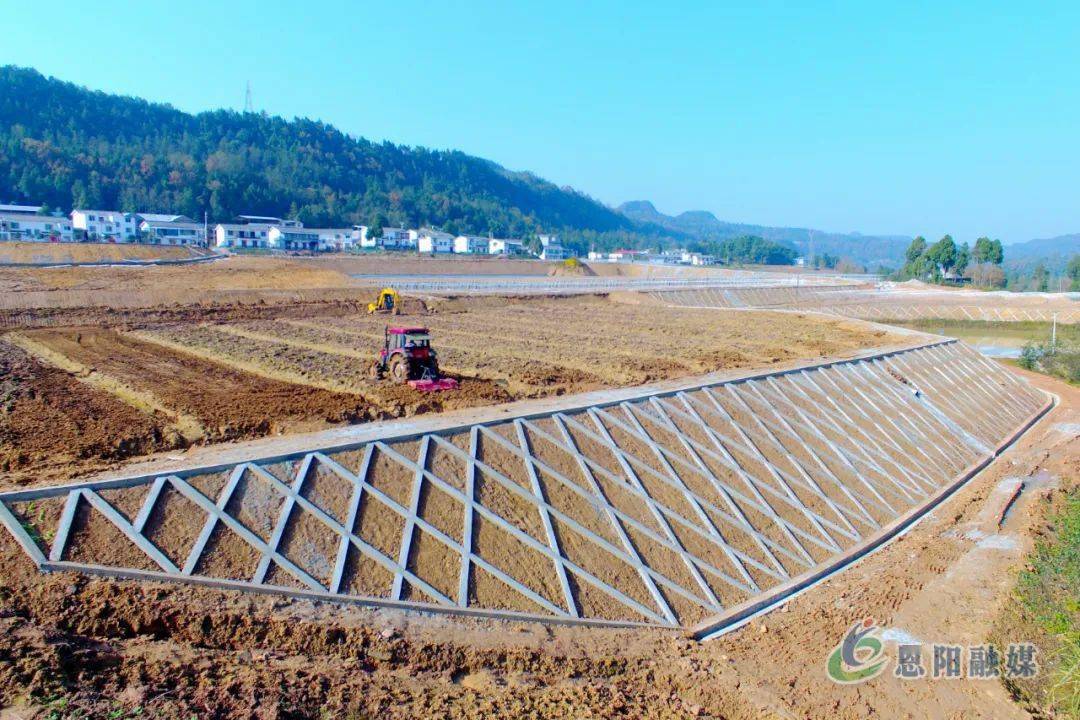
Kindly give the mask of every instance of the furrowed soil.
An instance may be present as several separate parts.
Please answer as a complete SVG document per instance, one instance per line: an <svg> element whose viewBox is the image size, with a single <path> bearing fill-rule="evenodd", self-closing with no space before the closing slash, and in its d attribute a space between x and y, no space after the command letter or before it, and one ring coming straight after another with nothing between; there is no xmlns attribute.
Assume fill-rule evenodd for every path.
<svg viewBox="0 0 1080 720"><path fill-rule="evenodd" d="M1026 550L1041 527L1054 493L1076 487L1080 454L1080 390L1040 377L1035 383L1058 394L1062 402L1017 444L911 530L877 552L761 618L718 639L699 644L673 631L564 628L527 623L468 620L312 603L173 585L128 582L66 574L40 575L6 534L0 540L0 702L16 717L92 717L409 718L557 717L728 718L1027 718L1000 680L934 679L903 680L893 675L898 643L923 642L923 665L929 669L929 643L944 642L966 647L986 642ZM886 672L860 685L838 685L826 679L826 659L848 629L868 616L885 632ZM998 487L1016 477L1027 485L1000 523ZM54 509L25 510L27 521Z"/></svg>
<svg viewBox="0 0 1080 720"><path fill-rule="evenodd" d="M371 405L360 396L317 389L308 389L244 372L185 353L179 353L112 330L86 327L29 331L25 336L72 361L116 380L138 393L151 397L161 405L196 419L200 426L202 440L219 441L240 439L305 430L331 423L366 421L374 417Z"/></svg>
<svg viewBox="0 0 1080 720"><path fill-rule="evenodd" d="M30 476L39 481L74 466L87 470L100 470L130 456L145 454L174 447L181 439L166 435L167 419L146 414L108 394L81 383L68 373L42 364L18 348L0 340L0 469L9 480Z"/></svg>
<svg viewBox="0 0 1080 720"><path fill-rule="evenodd" d="M426 315L408 312L396 318L362 315L285 319L202 327L181 326L145 331L142 336L190 345L214 358L263 357L258 363L269 373L296 378L312 366L327 368L332 363L367 355L381 340L386 324L421 324L431 329L442 367L449 372L503 384L515 398L538 397L637 384L727 369L765 366L786 361L842 355L871 346L901 342L899 337L864 324L774 313L702 313L696 310L616 303L600 297L520 299L500 298L431 300ZM342 373L325 371L327 376L343 383Z"/></svg>
<svg viewBox="0 0 1080 720"><path fill-rule="evenodd" d="M319 429L331 425L393 418L662 380L722 370L849 354L868 347L908 341L875 327L852 321L834 321L780 313L709 312L613 302L603 297L404 300L399 316L368 316L362 303L332 301L273 305L186 306L101 313L92 325L18 330L7 340L33 352L37 368L43 362L75 381L82 395L126 407L125 412L159 430L160 442L134 443L118 431L109 452L69 452L62 435L35 437L41 452L12 451L7 481L18 484L56 480L67 464L67 477L160 449ZM372 382L367 373L388 324L428 326L444 372L460 380L459 390L425 394L385 380Z"/></svg>

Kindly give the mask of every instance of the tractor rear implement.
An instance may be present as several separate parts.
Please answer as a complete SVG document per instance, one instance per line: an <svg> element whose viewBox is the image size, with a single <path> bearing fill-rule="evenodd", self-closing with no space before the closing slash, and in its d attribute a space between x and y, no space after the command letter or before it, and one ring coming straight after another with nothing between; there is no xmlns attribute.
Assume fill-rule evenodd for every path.
<svg viewBox="0 0 1080 720"><path fill-rule="evenodd" d="M457 389L458 383L455 379L444 377L440 373L436 351L431 347L428 329L423 327L395 327L387 326L384 333L384 345L377 358L371 366L369 373L372 379L379 379L387 375L396 382L409 385L420 392L433 392Z"/></svg>

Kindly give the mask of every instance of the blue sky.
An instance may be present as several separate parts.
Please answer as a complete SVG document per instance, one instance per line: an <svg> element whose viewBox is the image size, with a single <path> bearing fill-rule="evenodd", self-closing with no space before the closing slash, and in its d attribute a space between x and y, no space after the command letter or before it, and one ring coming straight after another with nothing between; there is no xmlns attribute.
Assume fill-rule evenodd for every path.
<svg viewBox="0 0 1080 720"><path fill-rule="evenodd" d="M241 108L249 80L256 108L275 115L314 117L369 138L439 148L455 148L580 189L607 203L650 198L664 213L706 208L725 220L874 233L953 235L960 241L988 233L1009 242L1080 231L1077 172L1080 167L1080 3L906 2L744 2L390 2L21 2L0 0L6 33L0 59L94 88L168 102L181 109Z"/></svg>

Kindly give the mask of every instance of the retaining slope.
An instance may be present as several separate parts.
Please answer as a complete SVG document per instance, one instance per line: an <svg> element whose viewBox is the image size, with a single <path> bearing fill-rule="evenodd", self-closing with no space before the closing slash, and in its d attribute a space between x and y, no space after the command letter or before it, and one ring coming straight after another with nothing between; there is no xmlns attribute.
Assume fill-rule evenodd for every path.
<svg viewBox="0 0 1080 720"><path fill-rule="evenodd" d="M955 340L915 348L758 375L565 411L524 415L489 423L384 437L373 441L209 468L0 494L0 520L42 571L71 570L126 578L183 581L219 587L409 609L573 623L685 627L705 635L851 561L912 521L985 464L1050 405L1049 397Z"/></svg>
<svg viewBox="0 0 1080 720"><path fill-rule="evenodd" d="M652 296L666 304L683 307L712 308L777 308L812 311L847 317L874 320L902 320L928 318L1000 322L1051 321L1067 324L1080 322L1080 308L1070 307L1059 300L1055 304L1040 306L1033 296L1003 301L1000 295L985 293L978 298L949 297L948 291L928 291L922 294L906 291L844 287L815 287L803 285L798 287L714 288L695 288L652 291Z"/></svg>

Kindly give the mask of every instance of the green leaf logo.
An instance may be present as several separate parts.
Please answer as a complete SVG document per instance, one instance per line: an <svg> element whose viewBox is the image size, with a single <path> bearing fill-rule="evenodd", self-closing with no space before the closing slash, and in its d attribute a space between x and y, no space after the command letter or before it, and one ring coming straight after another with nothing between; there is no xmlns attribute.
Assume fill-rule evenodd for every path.
<svg viewBox="0 0 1080 720"><path fill-rule="evenodd" d="M827 674L832 681L842 684L855 684L874 678L882 672L888 660L884 655L882 642L876 635L878 629L872 618L866 618L863 622L854 624L829 656L827 663Z"/></svg>

